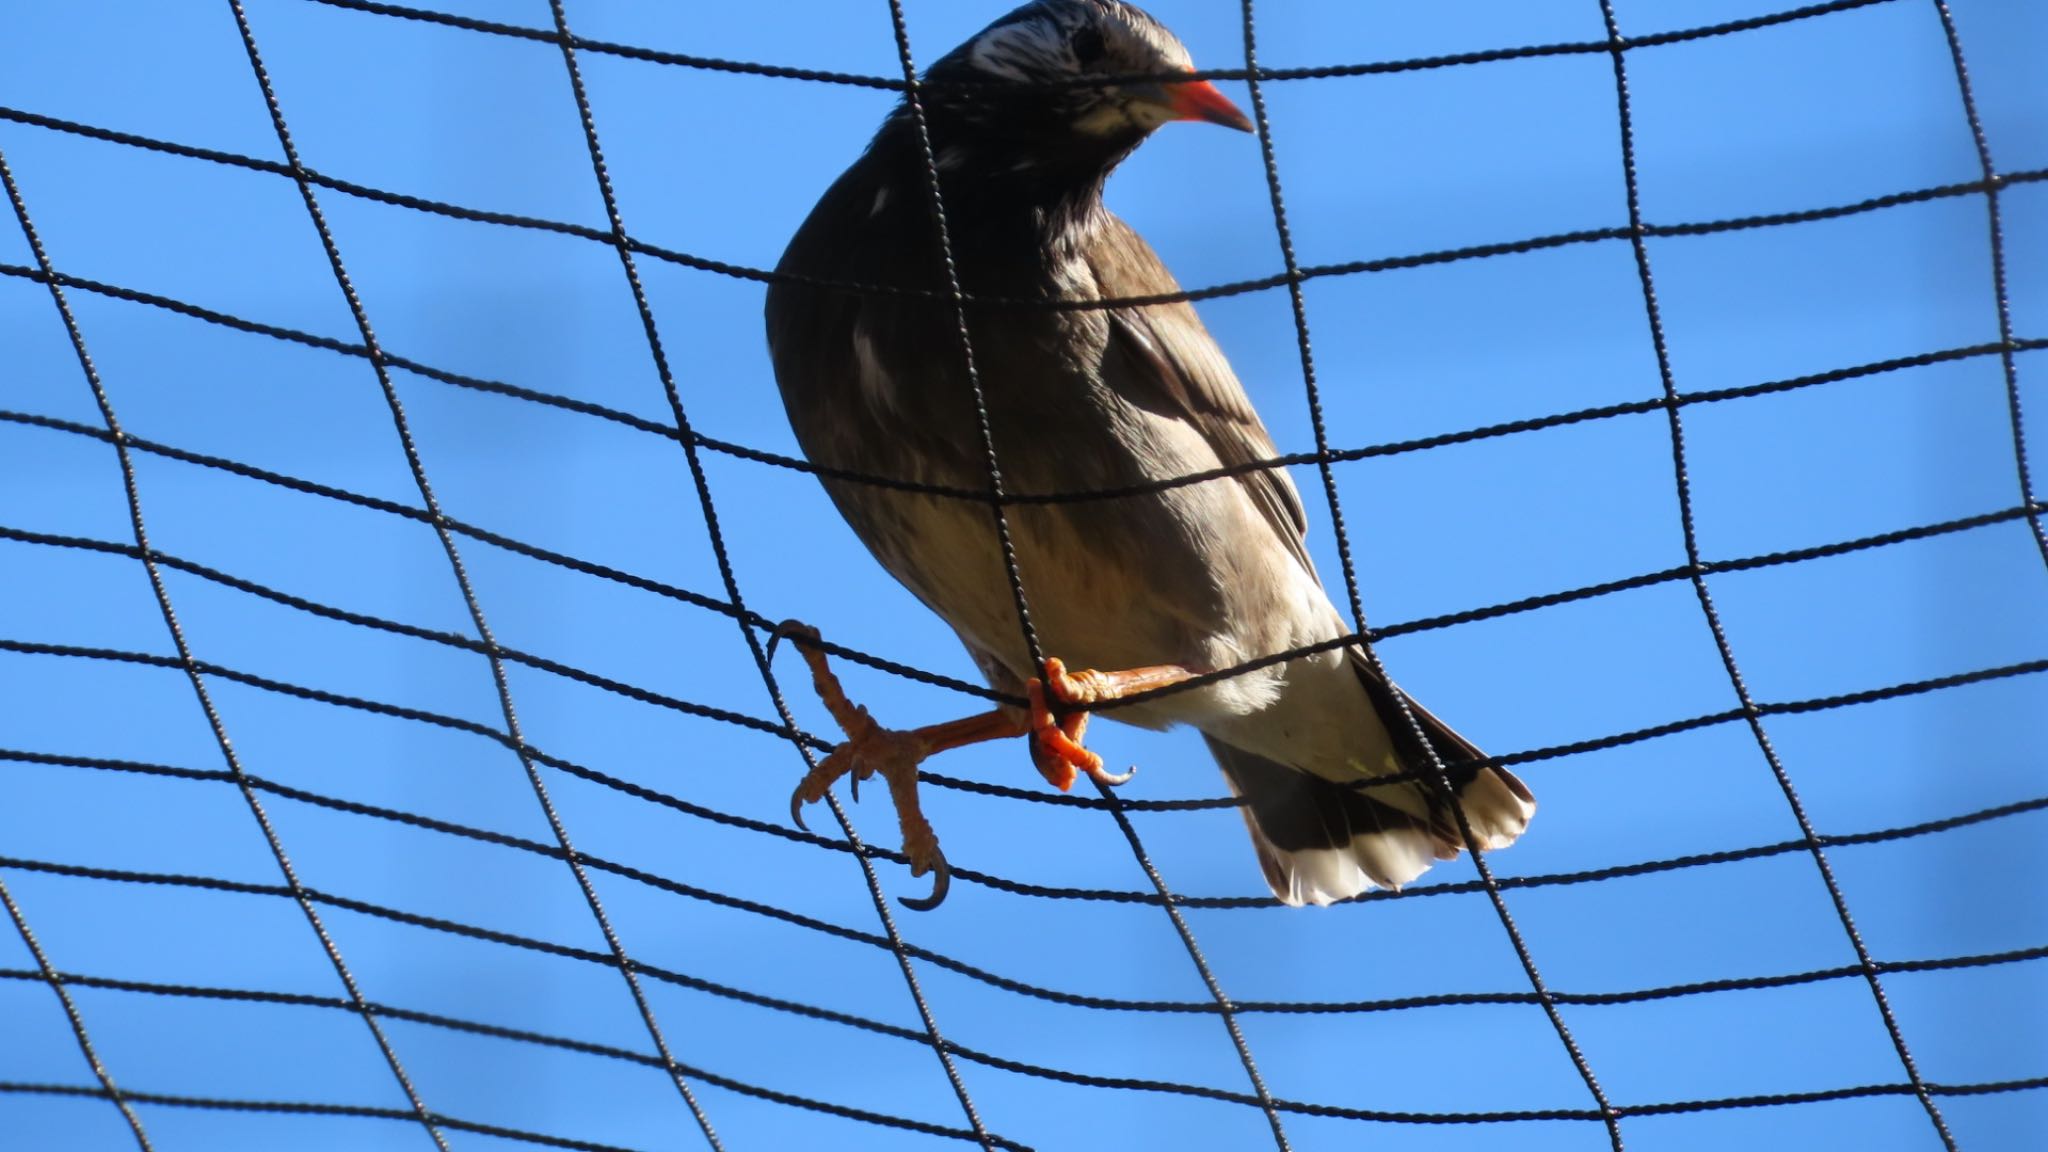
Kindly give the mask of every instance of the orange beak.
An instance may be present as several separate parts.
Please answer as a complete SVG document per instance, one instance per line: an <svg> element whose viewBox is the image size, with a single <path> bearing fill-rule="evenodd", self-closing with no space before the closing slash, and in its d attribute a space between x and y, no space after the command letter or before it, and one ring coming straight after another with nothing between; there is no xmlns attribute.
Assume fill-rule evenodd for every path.
<svg viewBox="0 0 2048 1152"><path fill-rule="evenodd" d="M1185 82L1170 81L1159 84L1159 103L1171 112L1173 119L1204 121L1247 132L1254 132L1254 126L1241 110L1208 81L1193 80Z"/></svg>

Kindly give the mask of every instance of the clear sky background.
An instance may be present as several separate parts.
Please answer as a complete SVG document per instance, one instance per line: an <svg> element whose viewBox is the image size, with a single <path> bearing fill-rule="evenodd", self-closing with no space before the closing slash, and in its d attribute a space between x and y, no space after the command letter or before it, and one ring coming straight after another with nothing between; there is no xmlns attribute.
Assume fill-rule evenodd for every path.
<svg viewBox="0 0 2048 1152"><path fill-rule="evenodd" d="M113 448L22 415L102 425L19 226L3 223L0 251L0 817L0 877L58 970L116 980L342 996L340 983L297 907L284 896L53 873L51 864L276 886L281 875L240 792L224 781L26 760L29 752L218 772L225 763L181 671L21 646L174 652L139 562L22 533L134 544ZM1627 225L1614 78L1607 55L1583 53L1264 86L1301 262L1336 265ZM1981 178L1935 4L1901 0L1628 54L1644 218L1659 226L1828 207ZM1610 240L1310 281L1305 300L1332 445L1361 448L1661 395L1631 247ZM605 227L567 75L555 46L295 0L251 0L250 19L305 164L339 180L474 208ZM1666 417L1651 411L1337 465L1368 620L1386 626L1668 569L1685 561ZM661 700L776 716L730 617L462 535L456 541L500 644L658 695L641 700L522 663L507 672L527 743L620 782L778 829L802 762L785 738L693 716ZM2021 503L2002 364L1984 355L1682 409L1702 554L1735 560L2011 509ZM1679 390L1735 388L1998 340L1984 197L1962 194L1818 221L1648 242ZM591 239L452 219L323 189L319 199L382 347L424 365L673 422L616 253ZM360 339L290 179L82 136L0 119L0 146L59 272L352 344ZM1800 701L2048 658L2048 570L2023 521L2010 518L1909 543L1712 577L1731 646L1758 702ZM728 74L586 51L579 56L628 231L650 245L750 267L769 266L818 194L858 152L893 97L873 88ZM446 513L470 525L691 593L725 597L682 450L650 430L393 370L426 471ZM133 436L412 507L421 503L369 363L74 287L68 298L121 423ZM1690 586L1668 581L1575 603L1397 636L1380 647L1399 682L1493 753L1533 750L1727 710L1736 700ZM1809 972L1856 960L1810 856L1792 852L1616 879L1510 889L1505 897L1550 988L1580 995ZM0 4L0 106L269 161L282 155L225 3ZM2048 678L2033 673L1764 722L1819 831L1888 830L2047 797ZM163 553L323 605L462 636L473 631L438 541L419 521L148 452L135 455L150 540ZM1867 985L1852 977L1560 1010L1611 1100L1637 1106L1904 1082ZM1422 1113L1589 1109L1593 1100L1539 1007L1514 1003L1240 1017L1273 1096L1305 1104ZM1734 722L1522 766L1542 810L1497 875L1544 876L1785 842L1799 829L1748 727ZM1234 1000L1342 1002L1530 990L1491 904L1469 891L1312 910L1193 906L1184 915ZM518 758L490 738L206 677L242 766L274 785L550 843ZM85 1028L120 1087L176 1096L404 1107L362 1020L341 1009L73 987ZM329 896L599 952L605 942L563 862L271 791L258 794L304 883ZM807 475L707 451L706 476L747 606L907 665L974 678L951 634L872 563ZM2039 807L1938 833L1830 850L1843 894L1877 960L1935 960L2048 946ZM324 902L318 910L367 1000L645 1053L653 1046L619 975L594 963L456 935ZM662 1072L617 1059L387 1018L384 1029L428 1109L469 1121L642 1150L707 1146ZM180 569L165 582L195 656L230 670L504 729L486 660L456 647L320 617ZM1022 895L963 878L939 912L895 914L905 940L1016 982L1122 1000L1212 1003L1169 918L1154 904ZM629 955L702 982L922 1031L889 951L601 870L592 879ZM652 1012L678 1061L736 1082L961 1129L967 1121L930 1046L649 978ZM876 908L852 856L542 769L575 846L651 877L877 934ZM1250 1089L1216 1014L1066 1007L914 960L942 1034L976 1053L1073 1073ZM1169 126L1113 180L1108 195L1191 288L1282 270L1257 142L1219 129ZM1597 2L1268 0L1257 7L1265 66L1346 64L1604 38ZM882 0L679 4L578 0L568 14L582 36L680 53L889 76L896 52ZM793 454L761 341L761 285L642 255L638 263L687 414L706 436ZM1035 1148L1258 1148L1273 1141L1259 1108L1141 1089L1080 1086L957 1057L958 1072L991 1133ZM2048 958L1885 976L1900 1028L1929 1081L1962 1084L2048 1076ZM1035 886L1150 892L1113 817L1099 809L928 787L928 808L957 866ZM1940 1147L1917 1102L1896 1096L1625 1119L1631 1150ZM1955 3L1992 156L2008 174L2048 169L2048 9L2018 0ZM1285 452L1314 449L1287 293L1265 289L1199 306ZM136 1105L161 1149L432 1147L414 1122ZM1606 1148L1596 1121L1418 1125L1283 1114L1295 1149ZM1135 812L1130 817L1168 886L1195 898L1266 894L1235 812ZM690 1079L728 1149L969 1147L780 1104ZM48 986L0 978L0 1083L94 1083ZM1090 734L1139 801L1219 796L1198 739L1100 724ZM0 1147L84 1150L136 1146L107 1101L0 1090ZM2048 337L2048 182L2017 182L2002 195L2013 330ZM2048 1129L2048 1090L1941 1099L1962 1148L2020 1150ZM850 691L891 723L931 722L978 706L951 691L843 664ZM1240 7L1232 0L1156 0L1202 65L1243 66ZM1634 37L1777 11L1785 0L1628 0L1618 20ZM1005 0L910 0L914 51L928 62L1010 6ZM1016 743L945 756L942 774L1044 791ZM2048 351L2015 357L2039 457L2048 415ZM440 0L442 9L546 29L539 0ZM1342 580L1319 476L1300 469L1320 568ZM801 725L832 734L792 654L775 667ZM847 809L867 842L895 847L894 816L878 795ZM15 928L0 923L0 970L36 966ZM877 862L887 894L923 892L899 864ZM1464 860L1434 870L1416 890L1474 879ZM454 1148L514 1147L502 1138L451 1131Z"/></svg>

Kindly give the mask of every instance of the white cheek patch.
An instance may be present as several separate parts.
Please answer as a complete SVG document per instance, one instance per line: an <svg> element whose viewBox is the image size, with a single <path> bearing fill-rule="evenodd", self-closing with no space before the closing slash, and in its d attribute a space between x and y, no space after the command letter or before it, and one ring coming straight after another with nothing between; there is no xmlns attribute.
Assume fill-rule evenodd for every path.
<svg viewBox="0 0 2048 1152"><path fill-rule="evenodd" d="M1148 132L1178 117L1171 109L1149 101L1139 101L1123 106L1124 117L1127 121Z"/></svg>
<svg viewBox="0 0 2048 1152"><path fill-rule="evenodd" d="M1154 126L1134 118L1132 106L1126 104L1111 91L1105 93L1105 102L1075 121L1073 125L1076 130L1092 135L1108 135L1124 131L1134 126L1149 130Z"/></svg>

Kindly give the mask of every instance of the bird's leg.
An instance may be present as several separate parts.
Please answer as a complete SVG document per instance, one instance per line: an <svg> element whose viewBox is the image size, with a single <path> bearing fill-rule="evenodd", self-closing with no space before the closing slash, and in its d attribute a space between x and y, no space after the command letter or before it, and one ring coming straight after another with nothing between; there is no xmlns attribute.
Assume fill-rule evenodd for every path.
<svg viewBox="0 0 2048 1152"><path fill-rule="evenodd" d="M803 777L791 797L791 818L802 828L802 806L823 799L832 784L844 775L857 796L857 783L879 773L885 779L897 810L905 854L914 876L934 872L934 894L923 900L903 900L910 907L929 910L945 898L951 873L931 826L922 814L917 791L919 763L933 754L976 743L1028 734L1033 762L1051 784L1067 792L1082 772L1107 785L1122 784L1131 775L1106 772L1101 758L1082 746L1090 707L1189 679L1194 673L1180 666L1166 665L1111 672L1088 670L1069 672L1057 657L1045 660L1045 677L1026 681L1028 712L1008 706L949 722L908 730L892 730L879 725L866 708L849 700L810 627L791 620L777 627L770 642L791 636L812 674L814 689L847 738Z"/></svg>
<svg viewBox="0 0 2048 1152"><path fill-rule="evenodd" d="M1025 687L1030 704L1031 753L1035 764L1049 782L1062 791L1069 790L1081 772L1102 783L1116 785L1129 781L1131 773L1113 774L1106 770L1100 757L1081 745L1089 715L1089 707L1189 679L1195 674L1178 665L1163 665L1109 672L1090 670L1068 672L1059 658L1046 658L1044 679L1032 678ZM1055 712L1056 705L1067 712L1063 717Z"/></svg>
<svg viewBox="0 0 2048 1152"><path fill-rule="evenodd" d="M857 782L878 773L884 777L897 811L905 855L914 877L934 872L933 895L922 900L904 899L903 904L920 910L936 907L949 889L950 869L929 823L922 814L917 791L919 763L931 755L968 744L1023 735L1030 730L1028 722L1015 708L1000 708L958 720L906 731L887 729L875 721L865 707L853 704L846 696L823 651L803 642L818 639L814 628L791 621L776 628L775 637L791 635L810 670L818 696L847 738L800 780L791 798L791 818L802 828L801 806L823 799L832 783L844 775L857 793Z"/></svg>

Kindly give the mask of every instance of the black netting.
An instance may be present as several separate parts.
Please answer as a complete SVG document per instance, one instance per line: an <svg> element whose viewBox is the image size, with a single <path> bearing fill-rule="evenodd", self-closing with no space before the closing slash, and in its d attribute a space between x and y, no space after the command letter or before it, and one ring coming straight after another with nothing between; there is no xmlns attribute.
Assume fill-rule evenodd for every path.
<svg viewBox="0 0 2048 1152"><path fill-rule="evenodd" d="M1197 913L1271 907L1264 896L1187 896L1172 889L1141 835L1145 814L1227 810L1230 799L1060 794L927 771L928 784L993 803L1108 812L1148 884L1127 888L1059 886L959 865L961 883L1031 900L1154 906L1164 913L1208 995L1186 999L1097 995L1054 977L1021 978L913 941L893 915L875 864L903 857L864 842L835 798L832 834L804 832L534 746L514 705L518 675L541 672L698 725L738 726L787 743L807 767L833 745L800 726L765 642L776 621L748 606L720 524L735 508L706 461L815 473L806 461L698 432L664 334L687 321L657 314L641 265L765 283L776 275L635 239L613 183L579 61L596 55L685 69L903 92L922 126L916 59L901 0L889 4L901 76L860 76L681 54L574 36L562 0L551 0L553 27L532 27L361 0L317 0L365 19L402 19L559 47L607 222L601 227L479 210L330 176L301 160L249 15L230 4L283 161L157 139L19 108L0 107L6 124L291 181L355 323L352 338L284 327L64 271L37 234L33 204L2 157L0 171L33 263L0 263L0 274L47 288L100 414L98 424L7 406L0 421L19 432L109 446L118 458L132 533L124 540L0 524L7 546L123 558L144 568L172 650L0 638L13 659L155 668L187 680L218 750L220 767L148 762L45 748L0 747L0 798L9 773L34 768L233 787L261 829L277 873L263 882L23 857L0 846L0 873L288 902L317 936L342 995L127 978L71 969L37 942L32 913L0 882L0 897L35 966L0 969L0 981L46 985L58 999L97 1084L0 1078L0 1097L101 1097L146 1150L157 1110L272 1113L406 1123L444 1149L473 1134L568 1149L616 1146L443 1113L409 1070L401 1025L578 1053L659 1072L712 1148L723 1147L702 1088L906 1132L1017 1149L978 1109L971 1069L1090 1089L1206 1099L1258 1111L1281 1149L1297 1116L1379 1123L1481 1125L1549 1121L1586 1125L1619 1152L1630 1119L1893 1095L1914 1100L1941 1145L1958 1148L1942 1108L1952 1098L2048 1088L2048 1075L1946 1084L1924 1076L1887 994L1893 975L2038 964L2048 946L1899 959L1866 944L1830 860L1837 849L1939 837L2048 809L2048 795L1849 834L1819 829L1772 741L1772 721L2048 673L2045 658L1801 699L1770 699L1750 690L1708 581L2025 522L2046 564L2048 543L2027 459L2019 362L2048 343L2015 327L2001 199L2011 189L2048 180L2048 169L1996 170L1954 18L1936 3L1982 178L1804 210L1670 224L1646 220L1639 193L1628 67L1642 49L1739 35L1904 0L1847 0L1631 40L1602 0L1606 39L1352 65L1269 69L1258 64L1254 2L1242 0L1244 65L1202 74L1249 84L1281 270L1160 299L1214 300L1284 290L1289 300L1314 448L1247 465L1122 491L1021 492L1005 489L984 404L979 412L991 483L983 490L949 490L853 476L985 505L1003 537L1020 624L1034 657L1042 658L1004 514L1018 504L1117 498L1261 468L1313 466L1322 481L1354 634L1377 666L1374 642L1663 586L1690 587L1735 703L1635 729L1494 755L1494 764L1534 764L1717 728L1747 729L1798 829L1796 838L1548 874L1499 875L1475 849L1476 879L1432 881L1359 899L1371 905L1483 893L1527 987L1348 1000L1240 1000L1230 996L1199 942ZM1626 218L1608 227L1335 264L1306 264L1297 255L1268 120L1272 85L1567 56L1610 59ZM1324 418L1311 283L1600 244L1632 253L1660 387L1654 396L1381 443L1358 444ZM1369 624L1338 488L1341 466L1661 412L1686 561L1683 565L1419 619ZM1674 368L1659 307L1652 240L1782 229L1953 199L1987 206L1997 339L1779 379L1688 391ZM1703 408L1994 357L2002 369L2017 490L2010 506L1799 548L1717 560L1702 547L1695 525L1685 422ZM667 404L664 418L417 361L382 347L322 204L338 198L613 248ZM72 303L86 296L367 362L401 443L418 503L343 488L125 432ZM678 451L716 564L718 591L696 591L471 524L441 508L400 398L402 380L506 397L565 421L593 421ZM1553 988L1510 908L1519 893L1780 857L1811 861L1854 962L1668 983L1650 972L1634 987L1593 991ZM1838 982L1866 987L1890 1049L1888 1078L1827 1089L1645 1102L1603 1087L1597 1047L1582 1047L1562 1010ZM433 531L470 625L454 631L346 608L153 547L139 461L170 461ZM1539 1006L1583 1089L1547 1108L1410 1113L1290 1098L1263 1077L1242 1017L1406 1013L1474 1005ZM498 745L518 759L548 834L530 837L306 788L244 761L213 695L224 686L431 727ZM726 620L744 641L773 717L689 700L497 640L463 559L475 547L515 554L591 585L625 588ZM129 1082L95 1037L129 996L301 1008L358 1018L387 1066L401 1105L312 1100L163 1092ZM303 880L271 815L280 803L333 813L371 827L400 826L566 865L597 934L597 946L567 944L334 892ZM489 721L335 691L217 662L185 637L168 575L488 663L498 716ZM363 917L610 970L624 986L638 1027L630 1042L597 1042L409 1005L360 979L327 920ZM637 958L600 899L600 880L707 905L888 956L908 992L913 1024L763 993ZM861 928L577 848L549 787L563 779L756 839L848 856L860 867L875 921ZM938 971L1016 997L1020 1014L1040 1002L1104 1012L1217 1017L1244 1078L1235 1087L1074 1071L949 1039L919 977ZM697 1065L661 988L928 1048L900 1058L906 1077L939 1063L958 1112L943 1124ZM970 697L999 698L984 687L827 639L824 650L867 669ZM949 267L930 293L957 309L960 357L980 403L963 289ZM936 166L927 141L925 178L941 249L950 252ZM1304 648L1196 678L1203 683L1305 654ZM1480 1058L1458 1075L1517 1076ZM1075 823L1075 837L1108 833Z"/></svg>

